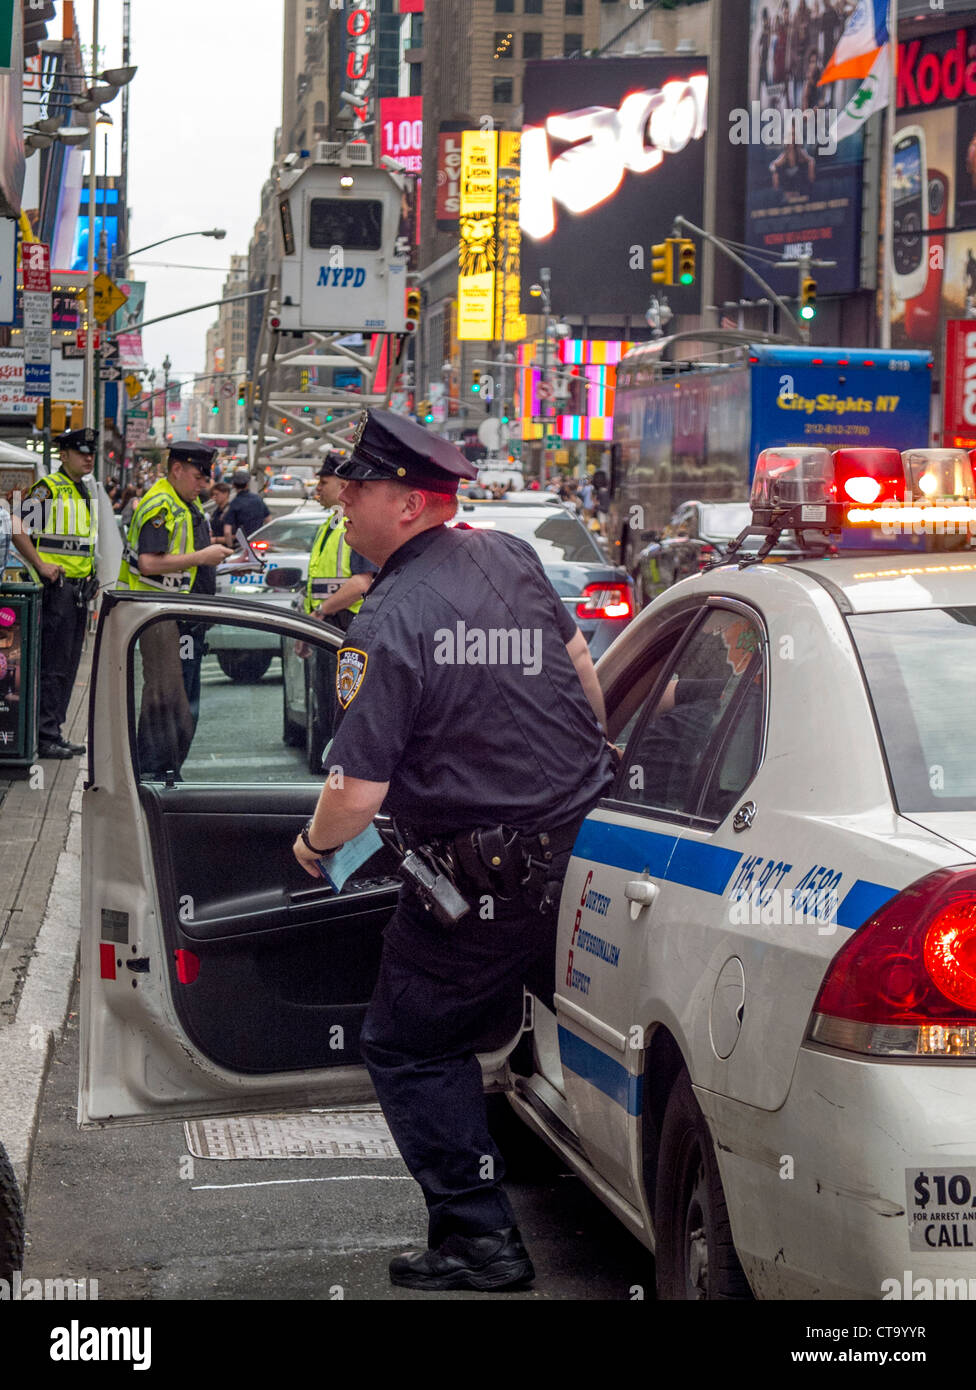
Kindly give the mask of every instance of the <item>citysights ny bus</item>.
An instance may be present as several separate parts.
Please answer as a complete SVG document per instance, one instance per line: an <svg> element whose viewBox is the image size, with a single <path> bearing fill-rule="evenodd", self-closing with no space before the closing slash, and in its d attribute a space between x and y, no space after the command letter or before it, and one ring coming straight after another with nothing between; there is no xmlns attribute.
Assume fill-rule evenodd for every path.
<svg viewBox="0 0 976 1390"><path fill-rule="evenodd" d="M911 448L929 445L932 358L928 352L748 345L737 362L661 361L659 343L644 343L632 348L618 364L614 408L608 534L611 560L632 571L649 532L661 532L680 505L692 499L713 502L748 502L755 459L767 447L807 444L834 449L847 445Z"/></svg>

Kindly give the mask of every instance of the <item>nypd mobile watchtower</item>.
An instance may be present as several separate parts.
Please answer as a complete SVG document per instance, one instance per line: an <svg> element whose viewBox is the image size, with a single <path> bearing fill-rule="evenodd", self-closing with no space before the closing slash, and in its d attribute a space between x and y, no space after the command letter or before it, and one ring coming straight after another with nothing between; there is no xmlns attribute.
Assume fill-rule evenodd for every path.
<svg viewBox="0 0 976 1390"><path fill-rule="evenodd" d="M403 181L385 169L372 167L371 147L365 143L319 142L308 162L283 168L279 177L278 196L281 235L280 296L275 315L283 332L306 333L339 330L370 333L404 333L407 327L405 290L410 243L401 233Z"/></svg>

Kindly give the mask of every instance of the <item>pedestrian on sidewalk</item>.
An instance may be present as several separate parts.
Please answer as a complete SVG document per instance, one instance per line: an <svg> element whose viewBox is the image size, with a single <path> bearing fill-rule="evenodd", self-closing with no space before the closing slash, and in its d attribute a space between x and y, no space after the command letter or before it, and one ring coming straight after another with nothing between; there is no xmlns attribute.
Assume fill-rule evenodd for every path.
<svg viewBox="0 0 976 1390"><path fill-rule="evenodd" d="M55 440L61 452L60 468L32 486L13 536L14 545L43 581L39 688L38 753L41 758L65 759L85 753L85 745L68 742L61 733L82 652L89 602L98 590L95 566L97 507L81 481L93 471L98 432L87 428L64 432Z"/></svg>

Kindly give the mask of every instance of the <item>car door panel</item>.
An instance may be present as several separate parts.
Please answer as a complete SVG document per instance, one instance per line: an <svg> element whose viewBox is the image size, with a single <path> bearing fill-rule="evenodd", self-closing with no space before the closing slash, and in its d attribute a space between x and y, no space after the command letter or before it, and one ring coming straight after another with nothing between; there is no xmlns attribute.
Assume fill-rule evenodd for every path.
<svg viewBox="0 0 976 1390"><path fill-rule="evenodd" d="M361 865L339 894L305 874L293 858L292 845L316 804L321 785L283 734L281 677L277 665L249 688L230 681L205 646L200 678L200 711L188 750L181 748L187 783L162 773L137 777L139 729L156 668L143 665L140 635L157 622L244 626L285 639L339 647L343 635L301 615L246 600L142 594L106 595L96 641L89 728L89 776L83 800L81 1055L78 1122L93 1125L371 1101L374 1094L357 1045L361 1023L375 983L383 930L396 904L393 864L385 851ZM520 1005L484 1039L480 1058L488 1084L496 1084L524 1023ZM167 668L160 690L182 703L180 678ZM264 742L256 758L247 741L257 733ZM211 741L198 745L207 718ZM156 661L167 644L150 643Z"/></svg>

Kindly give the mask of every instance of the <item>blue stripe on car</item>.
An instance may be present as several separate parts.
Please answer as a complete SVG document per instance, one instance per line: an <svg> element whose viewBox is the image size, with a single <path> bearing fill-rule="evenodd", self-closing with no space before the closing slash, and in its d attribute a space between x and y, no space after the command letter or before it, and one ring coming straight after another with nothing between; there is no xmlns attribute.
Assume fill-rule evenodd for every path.
<svg viewBox="0 0 976 1390"><path fill-rule="evenodd" d="M643 1077L631 1075L623 1065L563 1026L559 1026L558 1031L561 1064L627 1109L628 1114L635 1116L641 1114L643 1083Z"/></svg>
<svg viewBox="0 0 976 1390"><path fill-rule="evenodd" d="M838 907L836 920L840 926L856 929L860 927L889 900L896 895L897 890L887 886L859 879L852 886Z"/></svg>
<svg viewBox="0 0 976 1390"><path fill-rule="evenodd" d="M717 845L681 839L677 836L595 820L587 819L581 828L573 849L574 857L592 860L609 866L638 873L646 872L652 877L719 895L723 893L742 854Z"/></svg>

